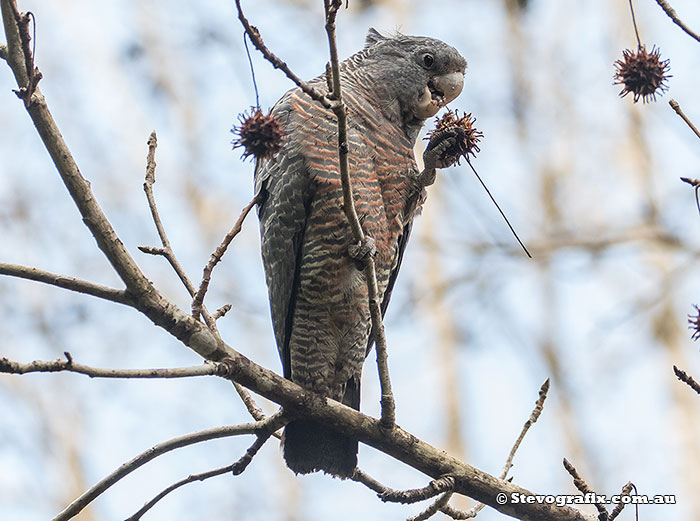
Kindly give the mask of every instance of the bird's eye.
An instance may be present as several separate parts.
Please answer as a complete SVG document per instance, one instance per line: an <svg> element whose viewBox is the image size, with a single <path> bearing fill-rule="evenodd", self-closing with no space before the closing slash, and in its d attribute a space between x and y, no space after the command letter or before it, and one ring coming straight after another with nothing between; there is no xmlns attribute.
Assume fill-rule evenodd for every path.
<svg viewBox="0 0 700 521"><path fill-rule="evenodd" d="M423 63L426 68L431 68L434 63L434 57L430 54L425 54L423 57Z"/></svg>

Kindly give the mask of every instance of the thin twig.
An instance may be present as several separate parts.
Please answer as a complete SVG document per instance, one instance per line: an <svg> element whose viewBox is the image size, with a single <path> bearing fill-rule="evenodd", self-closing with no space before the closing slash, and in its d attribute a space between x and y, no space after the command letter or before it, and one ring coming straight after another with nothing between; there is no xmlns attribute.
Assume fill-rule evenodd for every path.
<svg viewBox="0 0 700 521"><path fill-rule="evenodd" d="M40 282L72 291L97 297L106 300L134 307L135 302L128 292L94 283L73 277L41 270L36 268L0 262L0 275L5 275Z"/></svg>
<svg viewBox="0 0 700 521"><path fill-rule="evenodd" d="M384 491L378 495L381 500L385 502L394 502L408 504L426 500L448 491L452 491L455 486L455 478L451 476L444 476L430 482L427 486L419 489L413 489L400 491L390 490Z"/></svg>
<svg viewBox="0 0 700 521"><path fill-rule="evenodd" d="M441 507L440 511L448 516L454 520L464 520L473 518L484 508L485 504L481 503L477 503L475 506L468 511L464 511L456 509L448 504Z"/></svg>
<svg viewBox="0 0 700 521"><path fill-rule="evenodd" d="M86 375L90 377L109 378L177 378L218 375L220 371L217 363L206 363L198 366L174 368L142 369L123 369L97 368L74 362L70 354L65 352L66 359L60 359L48 361L33 361L29 363L22 363L8 359L4 357L0 359L0 373L17 374L23 374L35 372L71 372Z"/></svg>
<svg viewBox="0 0 700 521"><path fill-rule="evenodd" d="M696 202L696 206L698 211L700 215L700 200L698 192L700 188L700 180L696 179L693 179L685 177L680 177L681 181L682 181L694 187L694 190Z"/></svg>
<svg viewBox="0 0 700 521"><path fill-rule="evenodd" d="M150 500L140 509L125 521L138 521L147 512L152 508L161 500L170 493L183 486L196 481L203 481L210 478L229 473L230 473L233 465L229 465L222 467L198 474L191 474L188 477L174 483L163 490Z"/></svg>
<svg viewBox="0 0 700 521"><path fill-rule="evenodd" d="M434 515L447 505L448 502L454 493L451 490L444 493L438 498L426 509L415 516L409 517L406 521L424 521L428 519Z"/></svg>
<svg viewBox="0 0 700 521"><path fill-rule="evenodd" d="M633 5L633 0L629 0L629 4L633 23L635 34L638 44L638 48L642 49L641 48L642 46L640 38L636 21L636 18Z"/></svg>
<svg viewBox="0 0 700 521"><path fill-rule="evenodd" d="M256 434L269 428L270 422L279 420L277 416L271 416L268 420L252 423L211 428L187 434L155 445L122 465L75 500L51 521L67 521L76 515L90 503L109 488L130 473L157 457L167 452L183 447L209 440L245 434Z"/></svg>
<svg viewBox="0 0 700 521"><path fill-rule="evenodd" d="M615 507L608 517L608 521L612 521L617 518L627 504L621 500ZM621 491L621 496L629 496L633 489L637 494L635 485L631 482L629 482L625 485L624 485ZM638 518L638 511L639 505L635 502L635 508L637 511L637 520Z"/></svg>
<svg viewBox="0 0 700 521"><path fill-rule="evenodd" d="M236 4L238 12L238 17L242 24L252 43L275 68L279 69L305 93L315 101L320 103L324 107L328 109L332 108L333 103L320 91L302 80L292 72L288 65L271 52L265 45L257 28L250 25L242 10L240 0L236 0Z"/></svg>
<svg viewBox="0 0 700 521"><path fill-rule="evenodd" d="M582 494L590 494L595 495L595 493L586 482L579 474L575 467L565 458L563 460L563 465L572 478L575 486ZM598 520L604 521L609 519L609 515L604 505L595 502L595 506L599 513Z"/></svg>
<svg viewBox="0 0 700 521"><path fill-rule="evenodd" d="M159 215L153 190L153 186L156 180L155 175L156 168L155 153L157 146L157 137L155 131L152 131L147 142L148 149L145 180L143 187L147 198L150 211L159 236L161 240L162 247L139 246L138 249L147 254L158 255L165 257L191 296L195 295L195 288L180 263L172 248ZM202 307L201 314L206 325L217 338L221 339L216 323L216 319L210 315L206 308ZM195 319L199 319L199 315L196 315Z"/></svg>
<svg viewBox="0 0 700 521"><path fill-rule="evenodd" d="M244 221L251 210L261 199L257 194L244 208L230 231L226 235L220 244L211 255L209 260L203 271L203 277L198 290L193 295L192 306L192 316L197 319L203 310L203 301L211 279L211 274L215 266L219 263L233 239L240 233Z"/></svg>
<svg viewBox="0 0 700 521"><path fill-rule="evenodd" d="M700 132L683 112L679 104L675 99L669 100L669 104L673 109L685 122L688 125L698 138L700 138Z"/></svg>
<svg viewBox="0 0 700 521"><path fill-rule="evenodd" d="M351 228L354 240L358 243L363 243L366 239L355 208L348 162L349 145L347 125L347 110L342 97L340 70L335 34L335 21L338 10L343 3L338 0L324 0L326 19L325 27L328 37L333 91L332 98L337 102L332 109L337 118L338 132L338 158L343 194L343 208ZM391 387L389 371L386 338L382 318L381 305L374 258L370 256L366 259L364 270L368 288L369 306L372 325L372 334L375 344L381 392L381 420L383 428L390 429L395 425L395 402Z"/></svg>
<svg viewBox="0 0 700 521"><path fill-rule="evenodd" d="M232 304L226 304L219 309L211 316L216 320L226 315L232 308Z"/></svg>
<svg viewBox="0 0 700 521"><path fill-rule="evenodd" d="M504 465L499 478L503 480L507 477L508 473L512 467L512 462L516 453L529 429L539 418L543 410L544 403L546 399L550 384L549 378L547 378L540 388L539 395L534 408L530 416L524 425L518 437L513 445ZM454 519L467 519L474 518L486 505L478 501L469 511L461 511L454 509L447 504L440 510Z"/></svg>
<svg viewBox="0 0 700 521"><path fill-rule="evenodd" d="M539 390L539 395L534 408L530 416L523 426L521 431L512 448L501 472L500 479L505 479L507 476L509 471L512 467L512 461L524 438L531 426L537 421L543 410L544 403L546 399L550 384L549 378L547 378Z"/></svg>
<svg viewBox="0 0 700 521"><path fill-rule="evenodd" d="M359 483L363 484L373 491L379 496L392 493L393 491L370 476L360 469L356 468L353 474L350 479Z"/></svg>
<svg viewBox="0 0 700 521"><path fill-rule="evenodd" d="M700 35L694 32L686 26L684 22L680 19L673 8L664 0L656 0L657 3L671 19L675 23L685 32L690 36L699 42L700 42Z"/></svg>
<svg viewBox="0 0 700 521"><path fill-rule="evenodd" d="M689 375L684 371L680 369L674 365L673 368L675 374L679 380L685 383L690 387L697 393L700 394L700 383L694 380L692 376Z"/></svg>
<svg viewBox="0 0 700 521"><path fill-rule="evenodd" d="M247 467L259 450L275 431L284 425L285 420L281 416L270 421L276 428L267 430L258 434L255 441L241 458L232 464L205 472L197 474L193 474L171 485L162 491L149 501L140 509L125 521L139 521L143 515L167 495L182 486L197 481L201 481L227 473L231 473L235 476L241 474Z"/></svg>

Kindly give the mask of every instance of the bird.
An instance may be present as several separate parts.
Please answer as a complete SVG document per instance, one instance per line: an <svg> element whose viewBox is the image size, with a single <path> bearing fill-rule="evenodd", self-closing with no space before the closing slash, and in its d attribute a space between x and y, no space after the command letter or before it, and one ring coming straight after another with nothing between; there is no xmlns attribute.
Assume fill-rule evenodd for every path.
<svg viewBox="0 0 700 521"><path fill-rule="evenodd" d="M362 366L373 345L367 283L363 269L368 255L374 256L382 314L386 311L415 217L425 199L425 187L435 181L435 169L443 167L439 153L453 142L448 135L439 146L429 146L423 156L425 168L419 172L414 155L414 145L424 122L461 93L467 62L455 48L437 39L400 34L384 35L371 27L363 49L340 63L341 85L348 116L349 169L356 208L367 242L356 244L343 209L343 196L338 164L338 137L336 116L297 88L287 91L270 111L282 128L282 142L276 154L257 158L254 176L261 236L261 249L274 332L285 378L311 391L359 410ZM298 475L319 471L341 478L351 477L357 465L358 441L312 420L299 418L287 423L283 438L283 456L288 467ZM325 74L308 82L317 89L329 88Z"/></svg>

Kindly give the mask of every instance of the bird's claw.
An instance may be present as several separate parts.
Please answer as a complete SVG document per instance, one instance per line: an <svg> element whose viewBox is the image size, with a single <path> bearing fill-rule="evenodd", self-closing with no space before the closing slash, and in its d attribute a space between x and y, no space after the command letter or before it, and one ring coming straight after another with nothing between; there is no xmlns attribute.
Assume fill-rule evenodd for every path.
<svg viewBox="0 0 700 521"><path fill-rule="evenodd" d="M373 238L367 235L363 239L355 244L348 245L348 253L351 258L356 261L362 263L366 262L368 259L376 254L376 246Z"/></svg>
<svg viewBox="0 0 700 521"><path fill-rule="evenodd" d="M426 169L446 168L452 165L456 161L452 158L444 158L445 153L451 148L455 146L457 142L457 138L453 132L446 130L435 136L429 143L423 155L424 164Z"/></svg>

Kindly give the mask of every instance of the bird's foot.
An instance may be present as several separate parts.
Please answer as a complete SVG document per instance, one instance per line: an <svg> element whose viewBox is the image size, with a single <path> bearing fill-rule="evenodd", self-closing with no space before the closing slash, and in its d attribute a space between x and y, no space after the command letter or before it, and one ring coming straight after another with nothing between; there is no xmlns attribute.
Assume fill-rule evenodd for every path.
<svg viewBox="0 0 700 521"><path fill-rule="evenodd" d="M376 254L376 247L374 239L366 234L363 239L355 244L351 244L348 248L348 253L351 258L357 262L363 264Z"/></svg>
<svg viewBox="0 0 700 521"><path fill-rule="evenodd" d="M434 183L436 175L436 169L449 167L455 162L454 158L448 157L447 152L455 146L457 142L457 137L451 129L448 129L436 134L430 141L423 155L424 169L419 175L420 183L424 186L428 186Z"/></svg>

